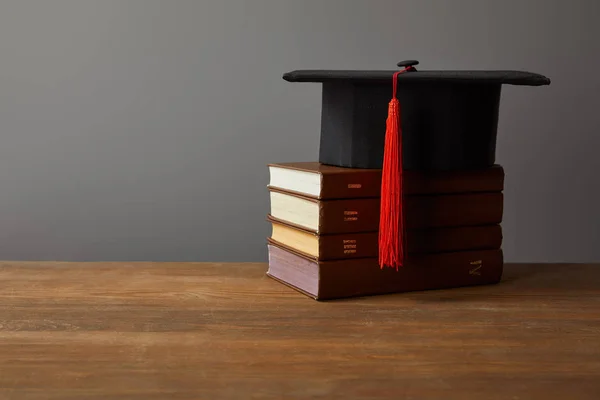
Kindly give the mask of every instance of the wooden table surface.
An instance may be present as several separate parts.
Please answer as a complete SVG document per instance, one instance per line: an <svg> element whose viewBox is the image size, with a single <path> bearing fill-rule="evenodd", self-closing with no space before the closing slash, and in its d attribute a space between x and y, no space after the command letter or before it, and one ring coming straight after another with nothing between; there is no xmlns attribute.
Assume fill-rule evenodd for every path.
<svg viewBox="0 0 600 400"><path fill-rule="evenodd" d="M507 265L501 285L383 296L321 303L310 299L265 276L266 264L146 263L24 263L0 262L0 399L336 399L600 399L600 265Z"/></svg>

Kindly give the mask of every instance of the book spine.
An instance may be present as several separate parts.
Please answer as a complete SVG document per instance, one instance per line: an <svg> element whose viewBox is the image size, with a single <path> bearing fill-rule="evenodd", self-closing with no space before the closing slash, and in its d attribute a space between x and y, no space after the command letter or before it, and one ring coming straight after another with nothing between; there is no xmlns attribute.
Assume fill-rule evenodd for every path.
<svg viewBox="0 0 600 400"><path fill-rule="evenodd" d="M503 191L505 174L503 168L499 165L495 165L491 167L482 169L458 171L442 171L433 173L418 171L405 171L406 176L405 180L404 195L443 194L470 193L493 192Z"/></svg>
<svg viewBox="0 0 600 400"><path fill-rule="evenodd" d="M491 193L457 194L434 196L406 196L405 215L407 229L435 228L498 224L502 222L503 212L503 196L501 192ZM319 234L355 233L360 232L377 231L379 226L379 216L380 202L378 198L354 199L319 201L320 212L319 221Z"/></svg>
<svg viewBox="0 0 600 400"><path fill-rule="evenodd" d="M375 232L367 233L354 233L319 236L319 260L325 260L377 257L378 253L378 234Z"/></svg>
<svg viewBox="0 0 600 400"><path fill-rule="evenodd" d="M327 199L362 198L376 197L380 197L381 183L381 172L376 170L369 171L362 170L352 173L323 173L322 176L320 199Z"/></svg>
<svg viewBox="0 0 600 400"><path fill-rule="evenodd" d="M319 281L317 299L323 300L372 295L417 291L445 289L498 283L501 279L503 271L503 254L502 249L496 250L457 252L432 255L409 256L406 265L397 270L389 268L379 268L376 259L363 259L329 262L323 262L319 264Z"/></svg>
<svg viewBox="0 0 600 400"><path fill-rule="evenodd" d="M435 196L406 196L405 221L408 229L433 228L498 224L502 222L503 212L503 192L493 193L457 194Z"/></svg>
<svg viewBox="0 0 600 400"><path fill-rule="evenodd" d="M500 249L503 241L501 225L472 226L432 229L411 230L407 232L407 240L408 250L410 254L450 252L460 251ZM319 259L323 261L341 259L377 257L378 253L378 233L373 231L368 233L353 233L318 236L319 244Z"/></svg>
<svg viewBox="0 0 600 400"><path fill-rule="evenodd" d="M352 199L323 201L319 201L320 212L319 217L319 234L352 233L375 231L378 230L380 201L377 197L367 199Z"/></svg>
<svg viewBox="0 0 600 400"><path fill-rule="evenodd" d="M466 226L443 228L425 229L409 230L407 233L408 254L434 253L479 250L492 250L501 248L503 239L502 228L498 223L493 225Z"/></svg>

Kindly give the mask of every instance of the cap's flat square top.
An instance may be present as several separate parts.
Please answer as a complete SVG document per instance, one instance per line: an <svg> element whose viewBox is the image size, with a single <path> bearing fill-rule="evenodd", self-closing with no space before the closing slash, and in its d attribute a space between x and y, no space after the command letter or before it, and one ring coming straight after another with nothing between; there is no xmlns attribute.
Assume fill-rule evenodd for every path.
<svg viewBox="0 0 600 400"><path fill-rule="evenodd" d="M481 83L538 86L550 84L550 79L540 74L523 71L500 70L496 71L487 71L483 70L465 71L408 71L398 76L398 82L428 82ZM395 71L361 70L296 70L284 74L283 79L290 82L319 82L336 81L384 83L392 80Z"/></svg>

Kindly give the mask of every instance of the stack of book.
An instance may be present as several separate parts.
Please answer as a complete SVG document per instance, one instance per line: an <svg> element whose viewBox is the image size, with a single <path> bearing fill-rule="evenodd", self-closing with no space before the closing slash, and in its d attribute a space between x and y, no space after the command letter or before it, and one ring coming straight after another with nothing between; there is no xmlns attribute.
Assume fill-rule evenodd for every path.
<svg viewBox="0 0 600 400"><path fill-rule="evenodd" d="M503 272L502 232L504 169L497 164L489 168L464 171L404 172L404 182L407 258L404 266L397 269L379 267L378 260L378 235L381 181L381 170L337 167L313 162L269 164L270 181L268 187L270 198L270 211L267 217L272 229L267 245L269 259L268 276L306 295L318 300L458 287L498 283Z"/></svg>

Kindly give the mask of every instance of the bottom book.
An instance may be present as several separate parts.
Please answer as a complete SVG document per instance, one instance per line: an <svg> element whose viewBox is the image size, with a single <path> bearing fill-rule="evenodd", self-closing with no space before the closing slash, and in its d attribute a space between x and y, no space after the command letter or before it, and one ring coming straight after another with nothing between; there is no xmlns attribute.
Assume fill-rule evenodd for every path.
<svg viewBox="0 0 600 400"><path fill-rule="evenodd" d="M379 267L377 258L352 259L331 261L318 261L269 241L268 246L269 267L266 275L316 300L329 300L354 297L429 290L445 289L498 283L501 279L503 270L503 253L501 249L493 250L468 251L410 256L404 267L397 269Z"/></svg>

